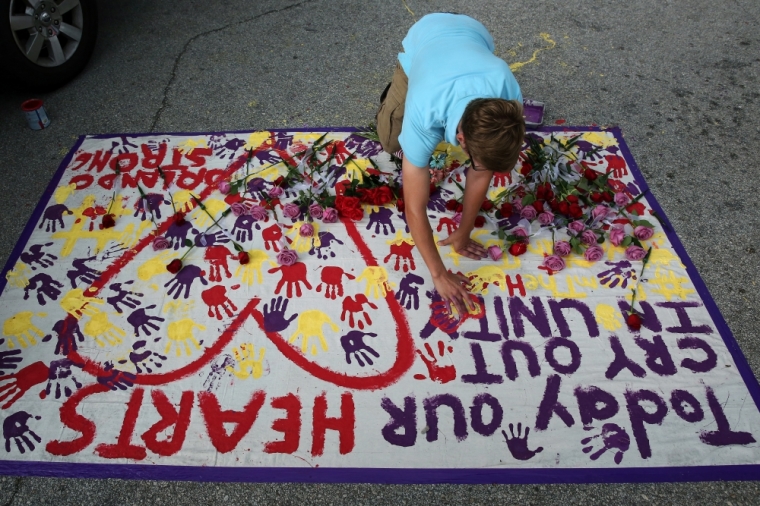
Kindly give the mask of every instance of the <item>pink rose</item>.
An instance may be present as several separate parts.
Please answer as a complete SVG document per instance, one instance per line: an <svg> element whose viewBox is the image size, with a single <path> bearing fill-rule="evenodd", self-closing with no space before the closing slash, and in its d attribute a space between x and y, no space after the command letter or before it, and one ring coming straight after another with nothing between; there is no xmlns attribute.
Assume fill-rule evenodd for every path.
<svg viewBox="0 0 760 506"><path fill-rule="evenodd" d="M308 207L309 214L312 218L317 219L321 219L323 215L323 210L321 206L317 203L313 203Z"/></svg>
<svg viewBox="0 0 760 506"><path fill-rule="evenodd" d="M622 192L619 192L614 195L614 201L617 206L622 207L627 205L630 199L629 198L626 194Z"/></svg>
<svg viewBox="0 0 760 506"><path fill-rule="evenodd" d="M331 207L328 207L323 210L322 217L322 221L325 223L336 223L338 220L338 213L336 209Z"/></svg>
<svg viewBox="0 0 760 506"><path fill-rule="evenodd" d="M286 266L290 266L297 262L298 256L296 252L287 248L282 249L277 255L277 262L281 265Z"/></svg>
<svg viewBox="0 0 760 506"><path fill-rule="evenodd" d="M569 231L573 234L571 235L576 235L580 233L586 228L585 224L581 221L577 221L570 222L567 227L568 231Z"/></svg>
<svg viewBox="0 0 760 506"><path fill-rule="evenodd" d="M500 246L495 245L493 245L488 248L488 253L492 260L497 261L503 256L503 251Z"/></svg>
<svg viewBox="0 0 760 506"><path fill-rule="evenodd" d="M591 230L585 230L580 236L581 242L585 244L590 246L596 244L597 244L597 235Z"/></svg>
<svg viewBox="0 0 760 506"><path fill-rule="evenodd" d="M564 257L568 256L572 252L572 248L569 242L565 241L556 241L554 244L554 250L555 254Z"/></svg>
<svg viewBox="0 0 760 506"><path fill-rule="evenodd" d="M270 189L268 193L270 197L277 198L283 195L283 190L280 186L276 186L271 189Z"/></svg>
<svg viewBox="0 0 760 506"><path fill-rule="evenodd" d="M598 261L603 257L604 253L603 249L598 245L592 245L587 248L584 253L584 257L587 261L594 262Z"/></svg>
<svg viewBox="0 0 760 506"><path fill-rule="evenodd" d="M227 194L231 191L231 187L230 183L224 180L217 182L217 186L219 190L222 194Z"/></svg>
<svg viewBox="0 0 760 506"><path fill-rule="evenodd" d="M287 203L283 208L283 214L287 217L296 220L301 214L299 206L293 203Z"/></svg>
<svg viewBox="0 0 760 506"><path fill-rule="evenodd" d="M522 237L526 238L528 237L528 233L527 232L524 228L520 227L518 227L511 231L511 235L513 235L517 237Z"/></svg>
<svg viewBox="0 0 760 506"><path fill-rule="evenodd" d="M253 205L248 211L248 213L254 220L259 221L266 219L267 215L267 210L263 206L257 205Z"/></svg>
<svg viewBox="0 0 760 506"><path fill-rule="evenodd" d="M607 216L609 211L607 207L603 205L597 205L592 211L592 216L595 220L599 220L603 219Z"/></svg>
<svg viewBox="0 0 760 506"><path fill-rule="evenodd" d="M638 226L634 228L634 236L638 239L642 241L650 239L654 233L652 228L644 226Z"/></svg>
<svg viewBox="0 0 760 506"><path fill-rule="evenodd" d="M642 259L647 255L647 251L640 247L635 245L630 245L625 251L625 255L628 260L633 261L637 261Z"/></svg>
<svg viewBox="0 0 760 506"><path fill-rule="evenodd" d="M558 255L549 255L544 258L543 265L552 271L557 272L563 270L566 266L564 260Z"/></svg>
<svg viewBox="0 0 760 506"><path fill-rule="evenodd" d="M520 212L521 217L524 218L528 220L532 220L536 218L537 214L537 213L536 209L532 206L528 205L528 206L523 207Z"/></svg>
<svg viewBox="0 0 760 506"><path fill-rule="evenodd" d="M153 240L152 245L154 251L158 251L167 249L170 245L170 243L166 238L162 236L158 236Z"/></svg>
<svg viewBox="0 0 760 506"><path fill-rule="evenodd" d="M520 212L523 208L522 200L519 198L515 198L512 203L513 206L515 211Z"/></svg>
<svg viewBox="0 0 760 506"><path fill-rule="evenodd" d="M541 225L547 226L553 223L554 217L553 213L549 212L550 211L546 211L538 215L538 220Z"/></svg>
<svg viewBox="0 0 760 506"><path fill-rule="evenodd" d="M240 202L235 202L237 203L233 203L230 207L233 214L237 217L248 213L249 208L245 204Z"/></svg>
<svg viewBox="0 0 760 506"><path fill-rule="evenodd" d="M314 232L314 228L312 224L310 223L304 223L300 228L299 230L299 234L304 237L309 237L313 236Z"/></svg>
<svg viewBox="0 0 760 506"><path fill-rule="evenodd" d="M462 217L462 213L458 212L459 213L455 213L452 219L453 222L458 226L460 225Z"/></svg>
<svg viewBox="0 0 760 506"><path fill-rule="evenodd" d="M623 227L619 226L614 226L609 233L609 238L611 243L616 246L620 246L620 245L625 238L626 234Z"/></svg>

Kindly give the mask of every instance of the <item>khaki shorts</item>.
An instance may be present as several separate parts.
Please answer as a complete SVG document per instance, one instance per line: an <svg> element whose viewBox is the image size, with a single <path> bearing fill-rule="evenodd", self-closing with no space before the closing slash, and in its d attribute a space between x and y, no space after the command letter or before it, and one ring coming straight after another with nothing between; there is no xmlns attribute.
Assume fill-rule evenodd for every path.
<svg viewBox="0 0 760 506"><path fill-rule="evenodd" d="M394 153L401 149L398 139L401 132L408 86L408 79L401 65L397 63L391 83L386 96L381 105L376 116L378 135L382 146L385 151L389 153Z"/></svg>

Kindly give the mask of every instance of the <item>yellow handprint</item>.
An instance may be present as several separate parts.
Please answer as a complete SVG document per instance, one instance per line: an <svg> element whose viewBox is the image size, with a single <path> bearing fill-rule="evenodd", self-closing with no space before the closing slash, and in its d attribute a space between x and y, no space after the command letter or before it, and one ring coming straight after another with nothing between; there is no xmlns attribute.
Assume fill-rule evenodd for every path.
<svg viewBox="0 0 760 506"><path fill-rule="evenodd" d="M29 285L29 281L26 274L32 274L28 268L24 263L19 261L15 264L14 268L6 273L6 279L9 285L13 287L19 288L23 288Z"/></svg>
<svg viewBox="0 0 760 506"><path fill-rule="evenodd" d="M358 159L351 159L349 163L345 164L347 178L350 182L353 178L357 180L362 183L365 175L367 175L367 169L373 167L369 159L363 158Z"/></svg>
<svg viewBox="0 0 760 506"><path fill-rule="evenodd" d="M673 254L670 250L662 248L657 249L652 249L650 255L649 262L656 266L668 267L672 262L676 262L676 266L683 268L684 266L677 255Z"/></svg>
<svg viewBox="0 0 760 506"><path fill-rule="evenodd" d="M365 268L361 275L357 279L357 283L363 279L367 279L367 285L365 291L365 295L369 296L371 291L373 298L384 298L394 285L394 284L388 282L388 275L386 269L380 266L371 266Z"/></svg>
<svg viewBox="0 0 760 506"><path fill-rule="evenodd" d="M238 378L245 379L251 376L255 379L261 378L263 372L263 362L266 348L262 347L259 350L259 355L258 360L254 358L255 352L253 343L242 343L239 348L233 348L233 355L238 367L237 369L227 365L226 370L233 374Z"/></svg>
<svg viewBox="0 0 760 506"><path fill-rule="evenodd" d="M177 211L188 212L192 210L195 203L193 198L195 195L188 190L179 190L173 194L174 201Z"/></svg>
<svg viewBox="0 0 760 506"><path fill-rule="evenodd" d="M622 327L622 322L621 324L622 317L621 313L613 306L605 304L597 304L595 311L595 315L597 322L601 324L607 331L614 331Z"/></svg>
<svg viewBox="0 0 760 506"><path fill-rule="evenodd" d="M200 346L193 334L193 328L197 328L205 332L206 326L199 324L188 318L173 322L168 325L168 337L169 341L165 349L165 353L168 354L173 344L176 348L176 354L178 357L182 356L182 348L184 348L186 355L191 356L192 352L190 345L191 343L196 350L200 350Z"/></svg>
<svg viewBox="0 0 760 506"><path fill-rule="evenodd" d="M96 344L100 347L104 347L106 343L113 346L121 343L124 336L126 335L124 331L110 322L106 313L102 312L98 312L83 326L83 334L93 338Z"/></svg>
<svg viewBox="0 0 760 506"><path fill-rule="evenodd" d="M312 222L313 230L312 236L302 236L300 233L300 227L308 222L300 221L294 224L286 234L293 237L291 248L300 253L304 253L307 252L313 248L317 248L321 246L321 241L318 234L319 226L318 222Z"/></svg>
<svg viewBox="0 0 760 506"><path fill-rule="evenodd" d="M169 262L177 255L173 252L169 251L165 251L160 254L152 257L147 261L138 267L137 271L137 275L140 280L147 281L155 276L167 273L166 267Z"/></svg>
<svg viewBox="0 0 760 506"><path fill-rule="evenodd" d="M60 303L61 307L68 313L78 319L80 319L84 314L94 316L100 313L99 309L90 304L97 304L101 305L105 302L103 300L85 295L82 289L73 289L65 294Z"/></svg>
<svg viewBox="0 0 760 506"><path fill-rule="evenodd" d="M133 222L126 226L118 240L121 245L126 248L133 248L141 238L143 231L152 227L152 223L148 220L140 222L140 223L136 231L135 231Z"/></svg>
<svg viewBox="0 0 760 506"><path fill-rule="evenodd" d="M5 321L3 328L4 335L14 337L18 340L21 347L25 348L30 345L35 346L37 343L34 334L40 337L44 336L43 332L32 323L33 312L29 311L24 311L18 313ZM15 348L15 345L11 339L8 339L8 348ZM44 313L38 313L36 316L43 317L47 315Z"/></svg>
<svg viewBox="0 0 760 506"><path fill-rule="evenodd" d="M61 204L65 202L68 198L76 189L76 183L71 183L68 185L63 185L56 188L53 195L54 199L57 204Z"/></svg>
<svg viewBox="0 0 760 506"><path fill-rule="evenodd" d="M244 265L239 265L235 272L236 277L240 276L243 283L250 286L255 282L259 284L263 283L262 267L263 263L268 261L271 266L275 266L276 264L270 260L268 254L262 250L248 250L249 258L249 263Z"/></svg>
<svg viewBox="0 0 760 506"><path fill-rule="evenodd" d="M259 132L254 132L250 135L248 140L244 147L245 150L256 149L269 140L271 136L271 132L267 131L257 131Z"/></svg>
<svg viewBox="0 0 760 506"><path fill-rule="evenodd" d="M323 351L328 351L328 346L323 333L322 328L324 324L328 324L334 331L338 331L339 327L333 323L328 315L319 310L309 310L300 314L297 321L297 326L296 330L289 339L289 343L293 343L302 335L302 342L301 351L305 354L309 346L309 339L313 337L318 337ZM312 343L311 350L311 354L316 356L317 352L316 345Z"/></svg>
<svg viewBox="0 0 760 506"><path fill-rule="evenodd" d="M197 140L193 139L188 139L178 144L177 147L178 151L184 154L185 153L190 152L196 148L206 148L207 144L206 140L201 138Z"/></svg>
<svg viewBox="0 0 760 506"><path fill-rule="evenodd" d="M218 216L229 207L227 203L221 200L215 199L208 199L203 203L207 211L218 220ZM194 214L194 220L197 225L202 228L209 226L212 222L207 213L202 210L199 207Z"/></svg>

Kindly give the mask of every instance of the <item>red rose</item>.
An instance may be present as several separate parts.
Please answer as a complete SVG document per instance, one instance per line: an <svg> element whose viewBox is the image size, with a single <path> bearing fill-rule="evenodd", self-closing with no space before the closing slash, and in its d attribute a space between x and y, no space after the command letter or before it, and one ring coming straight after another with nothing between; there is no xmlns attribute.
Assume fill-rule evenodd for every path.
<svg viewBox="0 0 760 506"><path fill-rule="evenodd" d="M537 213L541 213L544 212L544 203L541 201L535 201L532 205L537 212Z"/></svg>
<svg viewBox="0 0 760 506"><path fill-rule="evenodd" d="M241 265L244 265L249 263L250 259L249 255L246 251L242 251L238 253L238 260Z"/></svg>
<svg viewBox="0 0 760 506"><path fill-rule="evenodd" d="M566 215L569 213L569 209L570 205L568 202L564 201L559 203L558 207L558 211L562 214Z"/></svg>
<svg viewBox="0 0 760 506"><path fill-rule="evenodd" d="M335 200L335 207L338 211L340 215L355 221L361 220L363 217L363 211L361 207L359 198L355 197L351 197L343 195L338 195Z"/></svg>
<svg viewBox="0 0 760 506"><path fill-rule="evenodd" d="M346 190L346 188L350 186L350 181L346 180L342 180L335 184L334 187L337 196L338 195L344 195Z"/></svg>
<svg viewBox="0 0 760 506"><path fill-rule="evenodd" d="M555 199L551 199L549 202L550 207L552 211L557 212L559 208L559 204L557 200Z"/></svg>
<svg viewBox="0 0 760 506"><path fill-rule="evenodd" d="M357 190L359 194L359 198L361 202L367 203L371 203L373 202L375 190L374 189L358 188Z"/></svg>
<svg viewBox="0 0 760 506"><path fill-rule="evenodd" d="M485 224L485 218L482 216L478 215L475 220L474 225L475 227L480 228Z"/></svg>
<svg viewBox="0 0 760 506"><path fill-rule="evenodd" d="M285 181L285 180L284 176L280 176L273 181L273 185L277 187L282 187L282 186Z"/></svg>
<svg viewBox="0 0 760 506"><path fill-rule="evenodd" d="M447 201L446 200L445 206L447 211L454 211L458 205L459 204L456 199L451 199Z"/></svg>
<svg viewBox="0 0 760 506"><path fill-rule="evenodd" d="M569 195L566 197L566 201L572 204L577 204L579 201L578 197L574 195Z"/></svg>
<svg viewBox="0 0 760 506"><path fill-rule="evenodd" d="M501 206L499 210L501 217L506 218L512 215L513 211L513 205L510 203L506 202L501 205Z"/></svg>
<svg viewBox="0 0 760 506"><path fill-rule="evenodd" d="M186 223L185 217L185 213L183 212L179 212L175 213L174 218L175 224L179 226L184 224L185 223Z"/></svg>
<svg viewBox="0 0 760 506"><path fill-rule="evenodd" d="M523 242L516 242L511 245L508 250L511 255L515 256L519 256L527 252L527 244Z"/></svg>
<svg viewBox="0 0 760 506"><path fill-rule="evenodd" d="M438 189L436 185L435 184L431 182L429 188L429 193L432 194Z"/></svg>
<svg viewBox="0 0 760 506"><path fill-rule="evenodd" d="M583 173L583 176L589 181L595 181L598 176L600 174L592 169L586 168Z"/></svg>
<svg viewBox="0 0 760 506"><path fill-rule="evenodd" d="M378 205L384 205L390 203L393 199L393 194L390 188L386 186L382 186L377 189L374 196L373 204Z"/></svg>
<svg viewBox="0 0 760 506"><path fill-rule="evenodd" d="M579 218L583 216L583 212L581 208L578 204L571 204L569 207L569 215L573 218Z"/></svg>
<svg viewBox="0 0 760 506"><path fill-rule="evenodd" d="M396 204L396 206L399 212L404 212L405 210L405 205L403 199L397 199Z"/></svg>
<svg viewBox="0 0 760 506"><path fill-rule="evenodd" d="M641 317L635 313L630 313L627 317L626 322L630 329L637 331L640 330L642 323Z"/></svg>
<svg viewBox="0 0 760 506"><path fill-rule="evenodd" d="M602 194L598 192L594 192L590 195L590 199L595 203L600 203L603 199Z"/></svg>
<svg viewBox="0 0 760 506"><path fill-rule="evenodd" d="M107 214L103 216L102 221L101 228L105 229L114 227L115 225L115 219L113 214Z"/></svg>
<svg viewBox="0 0 760 506"><path fill-rule="evenodd" d="M614 200L614 196L611 192L605 191L606 192L602 193L602 200L605 202L611 202Z"/></svg>
<svg viewBox="0 0 760 506"><path fill-rule="evenodd" d="M485 199L481 206L481 210L485 211L489 211L490 210L494 207L492 202L490 201L491 200Z"/></svg>
<svg viewBox="0 0 760 506"><path fill-rule="evenodd" d="M519 171L521 175L526 176L530 173L533 168L531 164L527 163L526 163L524 164L523 164Z"/></svg>
<svg viewBox="0 0 760 506"><path fill-rule="evenodd" d="M463 210L463 204L459 203L456 207L455 212L462 212Z"/></svg>
<svg viewBox="0 0 760 506"><path fill-rule="evenodd" d="M182 268L183 267L182 263L180 259L173 259L166 267L166 268L170 273L175 274L179 272Z"/></svg>

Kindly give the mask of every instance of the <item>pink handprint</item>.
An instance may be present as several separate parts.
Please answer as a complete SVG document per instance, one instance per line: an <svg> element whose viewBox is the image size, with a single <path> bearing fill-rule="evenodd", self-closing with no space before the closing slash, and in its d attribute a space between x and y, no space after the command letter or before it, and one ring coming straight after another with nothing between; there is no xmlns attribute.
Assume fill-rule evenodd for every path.
<svg viewBox="0 0 760 506"><path fill-rule="evenodd" d="M201 293L202 300L209 306L208 313L209 317L215 316L218 321L222 319L220 308L230 317L234 315L233 311L237 311L237 308L231 300L227 297L226 288L222 285L215 285Z"/></svg>
<svg viewBox="0 0 760 506"><path fill-rule="evenodd" d="M287 298L293 298L293 286L295 286L295 292L297 297L302 297L302 291L299 283L303 283L310 291L312 287L307 279L307 269L305 264L301 262L297 262L290 266L282 266L268 270L269 273L282 272L282 276L275 289L275 295L279 294L284 284L287 284Z"/></svg>
<svg viewBox="0 0 760 506"><path fill-rule="evenodd" d="M349 320L349 324L352 329L355 326L354 313L361 313L367 325L372 325L372 322L367 312L363 308L364 304L366 304L373 309L377 309L376 305L368 301L367 297L364 294L360 293L353 298L349 296L344 299L342 305L341 321L345 321L347 313ZM356 318L356 325L363 330L365 324L360 318Z"/></svg>
<svg viewBox="0 0 760 506"><path fill-rule="evenodd" d="M325 296L333 300L344 295L343 294L342 277L345 275L350 281L356 277L344 271L341 267L335 266L327 266L322 269L321 276L321 283L317 286L316 291L321 292L322 287L325 286Z"/></svg>
<svg viewBox="0 0 760 506"><path fill-rule="evenodd" d="M425 343L424 347L427 353L423 354L420 350L415 350L425 364L428 370L429 378L434 381L443 384L447 383L456 379L456 369L453 364L447 365L440 365L438 361L445 356L446 352L453 353L453 346L446 347L442 341L438 341L438 355L437 357L429 343ZM419 374L415 374L414 379L426 379L425 375Z"/></svg>
<svg viewBox="0 0 760 506"><path fill-rule="evenodd" d="M231 272L229 271L227 259L233 254L224 246L215 245L206 248L204 255L204 259L209 262L210 268L209 280L213 282L217 282L222 280L221 271L223 270L227 278L231 278Z"/></svg>
<svg viewBox="0 0 760 506"><path fill-rule="evenodd" d="M384 263L388 263L392 256L396 256L394 268L397 272L402 266L404 272L408 272L411 267L411 270L415 270L416 268L412 252L415 244L405 241L391 245L389 254L384 259Z"/></svg>

